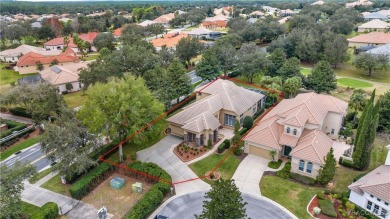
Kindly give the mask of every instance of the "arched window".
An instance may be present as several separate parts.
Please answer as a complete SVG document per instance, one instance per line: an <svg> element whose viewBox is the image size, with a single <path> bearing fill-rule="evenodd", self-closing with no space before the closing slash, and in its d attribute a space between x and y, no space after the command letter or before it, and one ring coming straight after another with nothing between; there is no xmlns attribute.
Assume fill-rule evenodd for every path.
<svg viewBox="0 0 390 219"><path fill-rule="evenodd" d="M312 171L313 164L310 162L309 161L307 167L306 171L307 173L311 173Z"/></svg>
<svg viewBox="0 0 390 219"><path fill-rule="evenodd" d="M304 160L300 160L299 163L299 169L300 171L304 171L305 161Z"/></svg>
<svg viewBox="0 0 390 219"><path fill-rule="evenodd" d="M297 129L294 129L293 131L293 135L297 135Z"/></svg>
<svg viewBox="0 0 390 219"><path fill-rule="evenodd" d="M286 132L289 133L290 133L290 127L287 127L287 128Z"/></svg>

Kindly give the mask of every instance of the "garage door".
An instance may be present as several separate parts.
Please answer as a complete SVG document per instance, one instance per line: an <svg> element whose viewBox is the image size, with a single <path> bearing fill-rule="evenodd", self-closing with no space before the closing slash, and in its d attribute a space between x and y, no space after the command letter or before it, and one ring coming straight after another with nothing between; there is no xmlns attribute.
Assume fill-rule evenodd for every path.
<svg viewBox="0 0 390 219"><path fill-rule="evenodd" d="M269 150L262 148L250 145L249 148L249 154L253 154L258 156L266 158L271 160L272 158L272 156L270 154L270 150Z"/></svg>

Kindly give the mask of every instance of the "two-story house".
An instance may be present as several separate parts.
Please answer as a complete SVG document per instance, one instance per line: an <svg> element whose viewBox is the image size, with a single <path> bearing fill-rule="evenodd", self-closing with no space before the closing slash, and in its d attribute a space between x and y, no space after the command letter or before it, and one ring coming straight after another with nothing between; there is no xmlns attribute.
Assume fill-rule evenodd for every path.
<svg viewBox="0 0 390 219"><path fill-rule="evenodd" d="M245 153L253 154L270 159L272 159L270 151L276 151L275 160L283 156L291 158L292 167L290 172L295 172L309 177L316 178L318 171L325 161L324 158L329 151L333 144L332 139L338 138L338 133L342 125L342 122L347 110L347 102L328 95L312 93L305 93L297 95L294 99L284 99L259 122L244 139L245 141Z"/></svg>
<svg viewBox="0 0 390 219"><path fill-rule="evenodd" d="M169 123L168 133L183 137L185 142L192 142L198 145L207 145L209 138L213 144L217 140L219 128L234 129L234 124L238 121L242 124L245 117L248 116L252 116L265 105L265 95L247 89L236 85L232 82L228 80L219 79L209 83L199 89L196 98L195 102L185 107L178 113L167 119Z"/></svg>
<svg viewBox="0 0 390 219"><path fill-rule="evenodd" d="M381 218L390 219L390 159L390 145L387 147L388 151L387 158L384 165L380 166L347 187L351 190L349 200L357 205L374 214Z"/></svg>

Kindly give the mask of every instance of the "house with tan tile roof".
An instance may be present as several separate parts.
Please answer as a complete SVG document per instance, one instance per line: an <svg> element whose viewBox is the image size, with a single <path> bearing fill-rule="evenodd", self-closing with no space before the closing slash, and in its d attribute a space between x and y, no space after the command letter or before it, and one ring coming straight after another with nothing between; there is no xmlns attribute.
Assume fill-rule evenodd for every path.
<svg viewBox="0 0 390 219"><path fill-rule="evenodd" d="M18 61L20 57L30 52L38 53L39 54L46 56L55 55L59 55L62 51L55 50L57 51L55 51L47 50L41 47L37 47L23 44L16 48L12 49L5 50L0 52L0 60L4 61L5 62L16 62Z"/></svg>
<svg viewBox="0 0 390 219"><path fill-rule="evenodd" d="M57 65L51 66L39 72L40 75L43 80L51 84L56 86L58 88L58 92L61 93L65 91L67 91L66 86L68 83L72 85L72 89L68 92L72 92L80 90L83 86L83 84L79 82L79 74L81 70L87 68L88 63L86 62L82 62L78 63L69 63L61 65Z"/></svg>
<svg viewBox="0 0 390 219"><path fill-rule="evenodd" d="M154 39L150 41L157 51L161 50L162 47L165 46L168 48L174 49L175 51L176 47L176 46L181 39L184 38L188 37L188 35L184 33L173 32L175 33L170 33L166 34L162 37Z"/></svg>
<svg viewBox="0 0 390 219"><path fill-rule="evenodd" d="M369 32L373 31L382 32L390 30L390 23L388 23L384 21L377 19L375 19L358 26L358 32Z"/></svg>
<svg viewBox="0 0 390 219"><path fill-rule="evenodd" d="M390 144L387 147L388 150L386 159L385 164L378 167L370 172L369 173L347 187L351 190L351 192L348 200L363 208L367 211L372 213L380 218L390 219L390 154Z"/></svg>
<svg viewBox="0 0 390 219"><path fill-rule="evenodd" d="M169 21L170 21L175 18L175 14L173 13L168 13L170 14L166 14L162 15L159 17L153 20L154 23L162 24L163 26L168 27L169 25Z"/></svg>
<svg viewBox="0 0 390 219"><path fill-rule="evenodd" d="M390 33L378 32L370 32L370 33L359 35L355 37L348 39L347 39L349 43L349 47L355 47L357 48L365 46L375 46L382 45L390 43Z"/></svg>
<svg viewBox="0 0 390 219"><path fill-rule="evenodd" d="M64 37L58 37L44 43L44 48L50 50L62 50L67 46L71 48L77 53L79 52L76 44L74 43L73 38L74 37L68 37L69 42L67 45L65 42ZM82 40L88 42L92 45L94 40L97 36L100 33L96 32L88 32L90 33L80 34L78 37ZM96 49L93 45L91 48L92 51L96 51Z"/></svg>
<svg viewBox="0 0 390 219"><path fill-rule="evenodd" d="M316 178L319 169L325 163L324 158L329 151L333 144L332 138L336 139L347 111L347 102L341 100L337 98L327 95L312 93L302 93L291 99L284 99L266 115L262 119L247 135L244 139L245 143L244 152L257 155L268 159L272 159L270 152L275 150L277 159L283 156L291 158L292 167L291 172L298 173L309 177Z"/></svg>
<svg viewBox="0 0 390 219"><path fill-rule="evenodd" d="M218 130L221 128L233 129L237 120L241 125L245 116L252 116L265 105L265 95L237 86L229 80L218 79L198 89L198 91L195 102L185 107L178 113L167 119L169 123L168 132L178 136L183 137L185 142L192 142L198 145L207 145L209 138L213 143L217 140L218 134Z"/></svg>

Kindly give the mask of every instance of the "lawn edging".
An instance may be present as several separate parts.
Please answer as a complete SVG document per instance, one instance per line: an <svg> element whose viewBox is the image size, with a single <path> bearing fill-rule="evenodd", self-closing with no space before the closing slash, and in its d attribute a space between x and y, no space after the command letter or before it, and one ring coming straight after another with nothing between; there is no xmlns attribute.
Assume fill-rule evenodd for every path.
<svg viewBox="0 0 390 219"><path fill-rule="evenodd" d="M314 195L313 197L309 202L306 209L309 214L310 215L314 218L316 217L310 213L309 208L311 204L316 197L318 195Z"/></svg>

